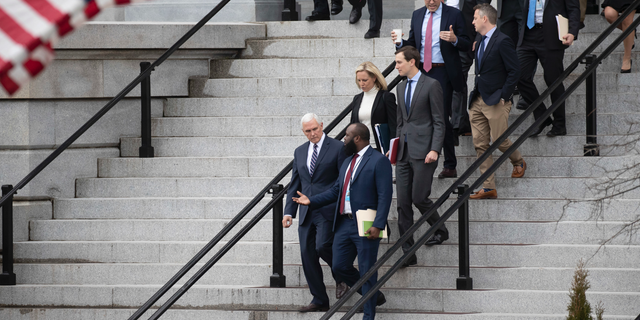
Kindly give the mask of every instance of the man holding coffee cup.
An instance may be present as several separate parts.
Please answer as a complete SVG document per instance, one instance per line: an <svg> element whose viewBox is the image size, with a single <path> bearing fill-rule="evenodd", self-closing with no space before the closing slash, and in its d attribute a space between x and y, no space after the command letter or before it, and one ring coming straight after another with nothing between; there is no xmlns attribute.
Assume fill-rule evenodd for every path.
<svg viewBox="0 0 640 320"><path fill-rule="evenodd" d="M405 40L401 39L402 34L392 31L392 39L398 48L409 46L417 48L420 53L422 65L422 70L426 75L439 81L443 91L446 127L444 145L444 168L437 178L457 178L457 160L455 154L455 139L452 125L450 119L452 112L451 106L453 91L463 92L465 85L465 81L462 71L462 65L459 52L466 52L470 47L470 40L467 34L464 18L460 10L446 5L442 0L424 0L425 6L413 12L409 37Z"/></svg>

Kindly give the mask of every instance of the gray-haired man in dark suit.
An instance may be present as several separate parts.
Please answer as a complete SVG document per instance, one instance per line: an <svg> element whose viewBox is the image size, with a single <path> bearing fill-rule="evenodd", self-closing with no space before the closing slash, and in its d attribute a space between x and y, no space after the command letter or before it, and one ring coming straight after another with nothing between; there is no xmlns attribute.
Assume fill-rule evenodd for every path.
<svg viewBox="0 0 640 320"><path fill-rule="evenodd" d="M412 203L424 214L430 209L433 203L429 198L433 176L438 163L438 157L444 141L445 131L445 118L442 89L438 81L422 73L416 65L420 60L420 54L415 47L407 46L396 51L396 68L401 76L406 76L407 80L400 83L397 88L398 109L397 114L397 134L399 138L399 144L396 168L396 184L397 192L399 232L401 236L414 224ZM427 245L439 244L448 239L448 229L443 225L427 243ZM405 252L414 244L413 236L402 245ZM439 218L439 214L435 213L426 220L431 224L435 223ZM418 264L415 254L403 267Z"/></svg>

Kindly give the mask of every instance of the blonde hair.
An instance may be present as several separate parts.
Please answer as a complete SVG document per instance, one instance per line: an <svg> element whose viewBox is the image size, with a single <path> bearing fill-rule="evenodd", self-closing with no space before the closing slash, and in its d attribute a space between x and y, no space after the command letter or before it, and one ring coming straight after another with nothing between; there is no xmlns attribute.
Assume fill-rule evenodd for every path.
<svg viewBox="0 0 640 320"><path fill-rule="evenodd" d="M357 76L357 73L365 70L369 75L370 77L375 78L375 84L379 90L387 90L387 85L386 81L384 77L378 68L371 62L367 61L368 62L364 62L357 67L355 72ZM360 86L358 84L357 77L356 78L356 84L360 90Z"/></svg>

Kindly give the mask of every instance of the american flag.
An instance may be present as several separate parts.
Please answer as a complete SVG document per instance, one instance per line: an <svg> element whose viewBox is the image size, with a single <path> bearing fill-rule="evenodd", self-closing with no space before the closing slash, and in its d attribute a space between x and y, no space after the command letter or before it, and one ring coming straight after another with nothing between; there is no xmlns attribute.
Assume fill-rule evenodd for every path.
<svg viewBox="0 0 640 320"><path fill-rule="evenodd" d="M52 46L62 37L93 17L106 7L144 1L145 0L0 0L0 83L6 92L11 95L39 73L53 60L54 54Z"/></svg>

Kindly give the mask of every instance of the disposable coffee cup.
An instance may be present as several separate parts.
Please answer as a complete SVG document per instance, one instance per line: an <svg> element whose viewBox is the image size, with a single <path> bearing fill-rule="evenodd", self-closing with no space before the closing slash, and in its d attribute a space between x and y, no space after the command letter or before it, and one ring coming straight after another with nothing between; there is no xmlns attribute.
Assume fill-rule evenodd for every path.
<svg viewBox="0 0 640 320"><path fill-rule="evenodd" d="M399 44L402 42L402 29L393 29L394 34L395 33L397 37L395 42Z"/></svg>

